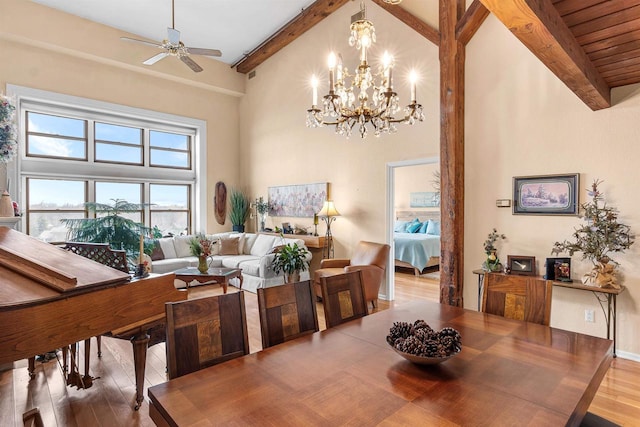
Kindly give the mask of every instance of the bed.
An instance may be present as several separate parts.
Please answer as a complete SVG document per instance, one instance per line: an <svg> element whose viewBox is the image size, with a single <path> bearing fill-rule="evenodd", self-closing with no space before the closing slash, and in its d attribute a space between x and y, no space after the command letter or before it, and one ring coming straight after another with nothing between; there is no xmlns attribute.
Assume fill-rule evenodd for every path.
<svg viewBox="0 0 640 427"><path fill-rule="evenodd" d="M439 232L436 234L431 234L416 232L394 231L394 240L395 266L399 268L408 268L413 270L415 275L418 275L433 271L437 271L439 266L440 250L440 237ZM439 211L398 211L396 214L396 221L395 226L407 222L411 223L416 221L423 224L428 221L439 222ZM402 227L394 227L394 229L398 229Z"/></svg>

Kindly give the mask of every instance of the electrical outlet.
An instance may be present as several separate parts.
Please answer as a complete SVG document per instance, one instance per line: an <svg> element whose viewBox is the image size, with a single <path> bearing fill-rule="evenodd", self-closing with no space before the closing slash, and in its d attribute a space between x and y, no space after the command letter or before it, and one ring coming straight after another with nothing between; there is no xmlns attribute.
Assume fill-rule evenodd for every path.
<svg viewBox="0 0 640 427"><path fill-rule="evenodd" d="M587 322L591 322L591 323L595 322L595 315L594 310L590 309L585 309L585 321Z"/></svg>

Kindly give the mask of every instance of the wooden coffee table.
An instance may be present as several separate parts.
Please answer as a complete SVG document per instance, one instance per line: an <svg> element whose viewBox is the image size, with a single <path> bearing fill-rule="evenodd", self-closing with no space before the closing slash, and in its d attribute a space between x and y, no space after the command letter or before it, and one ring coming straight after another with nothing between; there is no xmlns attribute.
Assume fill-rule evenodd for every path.
<svg viewBox="0 0 640 427"><path fill-rule="evenodd" d="M206 273L202 273L195 267L188 267L175 271L176 278L186 283L186 288L188 289L191 282L195 280L199 283L204 285L206 284L217 283L221 285L223 289L223 293L227 294L229 280L233 278L238 278L240 283L240 291L242 288L243 278L241 273L243 269L235 268L210 268Z"/></svg>

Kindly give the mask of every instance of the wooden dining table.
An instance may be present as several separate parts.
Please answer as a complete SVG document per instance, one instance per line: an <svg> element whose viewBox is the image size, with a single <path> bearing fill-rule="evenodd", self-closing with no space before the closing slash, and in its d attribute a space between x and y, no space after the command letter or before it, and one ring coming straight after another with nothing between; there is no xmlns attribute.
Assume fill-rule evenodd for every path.
<svg viewBox="0 0 640 427"><path fill-rule="evenodd" d="M612 341L554 328L505 318L427 301L415 301L397 305L357 320L150 387L148 391L150 416L157 425L302 425L309 426L369 425L548 426L577 426L586 412L612 360ZM436 330L448 326L457 329L462 336L462 351L453 358L437 365L416 365L397 355L386 342L386 336L395 321L412 322L421 318Z"/></svg>

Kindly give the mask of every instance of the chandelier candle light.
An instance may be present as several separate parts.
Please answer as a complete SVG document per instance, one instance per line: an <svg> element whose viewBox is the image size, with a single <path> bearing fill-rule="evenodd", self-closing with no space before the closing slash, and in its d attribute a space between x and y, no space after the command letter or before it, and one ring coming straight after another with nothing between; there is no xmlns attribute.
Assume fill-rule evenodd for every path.
<svg viewBox="0 0 640 427"><path fill-rule="evenodd" d="M318 78L312 76L312 106L307 111L307 126L314 128L323 125L335 125L336 133L350 137L353 129L357 124L360 137L364 139L368 135L367 125L372 126L375 136L385 133L393 133L397 131L395 123L403 123L411 125L418 121L424 121L423 106L417 103L416 94L416 72L411 72L411 93L410 102L404 109L404 117L396 119L394 115L400 110L398 94L393 91L393 57L386 51L383 56L382 64L377 73L373 72L367 60L367 51L376 40L374 25L366 17L364 2L359 13L353 16L350 28L349 46L355 46L360 52L360 62L353 75L343 66L341 56L330 53L328 62L329 72L329 93L323 97L322 110L318 105Z"/></svg>

